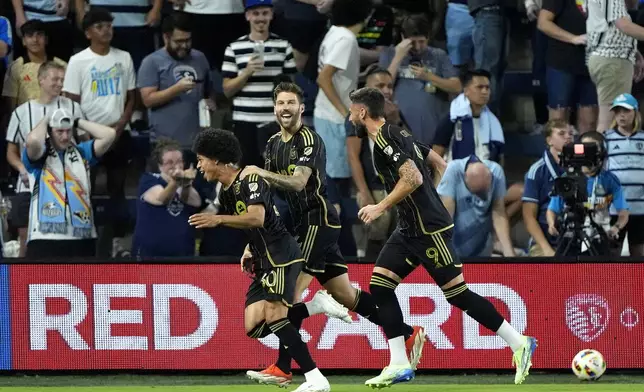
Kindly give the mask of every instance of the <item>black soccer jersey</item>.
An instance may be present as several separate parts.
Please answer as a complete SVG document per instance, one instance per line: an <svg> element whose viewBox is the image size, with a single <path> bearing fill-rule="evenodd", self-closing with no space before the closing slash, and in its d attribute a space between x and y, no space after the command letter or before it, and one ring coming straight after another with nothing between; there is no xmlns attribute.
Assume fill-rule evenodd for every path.
<svg viewBox="0 0 644 392"><path fill-rule="evenodd" d="M319 226L340 227L339 219L336 211L332 204L328 201L326 191L326 153L324 144L319 135L304 125L286 143L282 139L280 131L270 138L266 147L266 154L265 169L269 171L284 175L292 175L297 166L305 166L312 169L312 173L304 189L299 192L277 190L279 194L287 201L291 217L294 221L294 226L296 230L302 226L314 225Z"/></svg>
<svg viewBox="0 0 644 392"><path fill-rule="evenodd" d="M387 192L392 192L400 178L398 170L407 160L412 160L423 175L423 184L396 205L398 216L398 228L403 235L413 237L429 234L452 226L452 220L448 212L444 207L434 187L425 159L426 155L417 144L409 132L385 122L378 133L374 145L374 164L380 178L384 185Z"/></svg>
<svg viewBox="0 0 644 392"><path fill-rule="evenodd" d="M228 189L222 189L219 195L219 200L223 214L232 215L244 215L250 205L263 204L265 209L264 227L244 230L249 237L251 250L257 262L261 262L259 269L284 266L302 260L301 258L293 259L294 254L290 251L289 246L285 246L289 241L291 236L287 231L274 204L268 183L256 174L250 175L241 181L239 173L236 178Z"/></svg>

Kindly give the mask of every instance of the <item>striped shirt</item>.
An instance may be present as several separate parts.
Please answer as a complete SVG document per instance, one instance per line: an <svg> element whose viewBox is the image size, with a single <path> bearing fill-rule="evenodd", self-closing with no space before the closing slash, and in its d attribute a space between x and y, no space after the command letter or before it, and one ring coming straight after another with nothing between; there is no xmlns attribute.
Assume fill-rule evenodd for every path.
<svg viewBox="0 0 644 392"><path fill-rule="evenodd" d="M151 6L149 0L90 0L90 6L99 6L109 10L114 18L113 25L115 27L137 27L146 26L146 19L147 13L151 10Z"/></svg>
<svg viewBox="0 0 644 392"><path fill-rule="evenodd" d="M633 215L644 215L644 131L640 130L629 136L624 135L615 129L612 129L605 132L605 138L607 145L607 152L608 158L607 169L617 176L623 188L626 200L630 207L630 213ZM610 215L615 215L618 213L611 207Z"/></svg>
<svg viewBox="0 0 644 392"><path fill-rule="evenodd" d="M45 114L60 108L66 109L75 118L84 118L79 104L66 97L59 96L48 104L44 104L40 103L36 100L31 100L17 107L13 112L11 116L7 131L6 141L17 145L21 153L23 150L28 133L40 122ZM31 191L23 185L22 181L18 180L16 188L16 193Z"/></svg>
<svg viewBox="0 0 644 392"><path fill-rule="evenodd" d="M67 16L60 16L56 15L56 0L24 0L23 7L25 14L27 20L38 19L44 22L49 22L65 20Z"/></svg>
<svg viewBox="0 0 644 392"><path fill-rule="evenodd" d="M273 102L272 95L275 77L282 74L296 74L296 68L292 48L289 42L272 33L268 40L264 42L264 69L256 72L250 77L244 86L233 98L233 121L241 121L261 124L274 121ZM222 70L223 79L232 79L237 77L246 67L253 55L255 43L246 35L233 42L226 48Z"/></svg>
<svg viewBox="0 0 644 392"><path fill-rule="evenodd" d="M585 2L588 17L586 22L587 38L586 52L588 57L593 55L612 58L618 58L627 59L635 63L637 41L633 38L625 34L618 29L615 23L618 19L625 18L631 19L626 8L625 0L595 0Z"/></svg>

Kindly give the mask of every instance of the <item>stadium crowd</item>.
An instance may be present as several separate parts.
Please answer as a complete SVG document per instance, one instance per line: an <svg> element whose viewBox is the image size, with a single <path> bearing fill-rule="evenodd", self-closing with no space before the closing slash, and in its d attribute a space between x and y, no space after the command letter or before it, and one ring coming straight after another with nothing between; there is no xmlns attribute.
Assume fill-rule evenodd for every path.
<svg viewBox="0 0 644 392"><path fill-rule="evenodd" d="M327 195L341 216L342 232L339 242L343 254L373 261L395 226L396 217L389 211L368 226L357 220L357 209L380 201L387 195L372 161L373 142L358 137L349 119L350 93L361 86L378 88L386 98L386 119L407 129L418 142L431 147L436 190L455 222L454 247L460 257L518 256L554 256L562 229L556 218L564 212L561 203L551 196L554 181L565 173L558 156L573 139L597 144L603 153L603 170L588 171L590 210L611 241L611 252L619 254L627 234L629 254L644 256L644 134L641 130L640 102L644 99L644 58L638 41L644 41L644 10L639 13L637 0L376 0L12 0L0 18L0 71L3 75L0 123L5 132L2 211L5 257L88 256L135 257L242 255L245 243L242 233L228 228L194 230L187 218L198 211L218 212L220 184L207 183L196 169L196 156L190 151L196 136L205 128L231 129L242 144L242 165L264 166L267 140L280 129L274 115L273 86L292 79L306 92L305 123L318 133L326 146ZM532 37L532 89L535 117L531 135L542 134L545 148L520 181L508 182L508 152L502 112L509 39L517 20L526 22ZM274 200L286 225L290 225L286 200ZM513 231L528 231L529 243L514 240ZM71 142L78 146L80 157L66 153ZM135 196L136 209L129 208L127 194Z"/></svg>

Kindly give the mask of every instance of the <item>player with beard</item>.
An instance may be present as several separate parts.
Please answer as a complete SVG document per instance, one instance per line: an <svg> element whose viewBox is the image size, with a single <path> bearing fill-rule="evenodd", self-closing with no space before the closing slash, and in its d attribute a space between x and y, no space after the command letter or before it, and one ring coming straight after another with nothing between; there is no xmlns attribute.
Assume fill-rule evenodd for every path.
<svg viewBox="0 0 644 392"><path fill-rule="evenodd" d="M372 88L362 88L351 93L350 120L356 125L359 137L368 136L375 144L373 155L374 166L384 183L388 195L379 204L364 206L359 212L359 218L368 225L395 205L398 213L398 226L385 245L378 258L370 281L370 290L376 303L383 329L388 339L391 355L389 364L380 375L366 381L366 385L375 388L381 388L395 383L409 381L414 378L414 370L405 352L404 339L405 329L402 312L394 290L398 285L414 268L409 268L409 264L422 265L442 290L448 302L464 311L475 320L504 339L514 352L513 363L516 367L515 384L523 383L531 365L531 359L536 346L536 339L522 335L507 322L487 299L469 290L462 274L462 264L452 247L451 235L453 224L451 218L431 182L425 158L411 134L385 121L385 98L379 90Z"/></svg>
<svg viewBox="0 0 644 392"><path fill-rule="evenodd" d="M241 147L236 137L229 131L209 129L200 133L195 140L194 151L197 155L198 167L208 182L221 182L222 189L218 197L224 214L201 213L190 216L189 223L197 228L213 228L221 225L244 230L249 238L249 243L241 259L242 269L253 275L253 280L247 292L245 311L245 330L250 338L261 338L273 333L279 338L280 346L286 346L306 377L306 381L295 392L329 392L330 388L328 381L317 368L294 323L301 323L301 318L320 313L340 318L349 317L347 310L322 291L318 292L310 302L289 308L293 302L297 277L301 269L303 258L296 241L287 231L277 213L268 184L255 174L241 178L238 164L241 159Z"/></svg>
<svg viewBox="0 0 644 392"><path fill-rule="evenodd" d="M265 149L265 170L254 166L246 166L241 176L259 175L275 187L288 204L305 262L296 284L295 297L299 299L314 277L340 303L376 324L381 325L371 293L355 289L350 283L345 262L341 254L337 243L340 233L339 219L336 211L326 197L325 171L326 155L324 143L316 133L302 124L301 116L304 110L302 90L295 83L285 82L278 85L274 91L274 111L281 130L270 138ZM249 378L264 383L284 385L291 380L291 357L285 348L281 347L277 363L260 372L247 371ZM413 368L419 364L425 339L424 328L405 325L406 348L410 353Z"/></svg>

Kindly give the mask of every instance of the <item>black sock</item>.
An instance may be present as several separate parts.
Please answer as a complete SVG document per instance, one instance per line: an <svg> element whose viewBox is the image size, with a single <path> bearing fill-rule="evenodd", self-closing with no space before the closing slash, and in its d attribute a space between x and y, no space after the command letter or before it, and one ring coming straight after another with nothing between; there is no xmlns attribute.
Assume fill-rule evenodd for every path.
<svg viewBox="0 0 644 392"><path fill-rule="evenodd" d="M358 290L357 292L356 301L353 306L350 310L353 311L366 318L373 323L377 325L381 326L380 319L378 314L378 310L374 301L373 296L369 292ZM404 324L404 329L405 341L413 334L413 327L406 324Z"/></svg>
<svg viewBox="0 0 644 392"><path fill-rule="evenodd" d="M296 361L303 373L309 372L317 367L311 356L307 346L302 340L298 331L290 322L287 318L284 318L268 324L273 333L279 338L280 346L286 346L289 354Z"/></svg>
<svg viewBox="0 0 644 392"><path fill-rule="evenodd" d="M494 332L498 331L504 320L503 316L499 313L491 302L485 298L469 290L465 282L464 282L444 291L444 295L449 303L464 311L481 325Z"/></svg>
<svg viewBox="0 0 644 392"><path fill-rule="evenodd" d="M309 313L304 303L299 303L294 305L289 309L288 314L288 318L293 326L298 332L305 318L309 317ZM275 365L286 374L290 373L292 368L291 367L292 358L287 349L280 345L278 359Z"/></svg>
<svg viewBox="0 0 644 392"><path fill-rule="evenodd" d="M394 291L398 284L396 281L384 275L377 273L373 273L370 282L370 290L374 301L377 307L380 323L387 338L390 339L405 335L405 326L401 309Z"/></svg>

